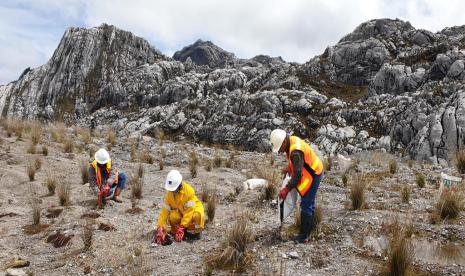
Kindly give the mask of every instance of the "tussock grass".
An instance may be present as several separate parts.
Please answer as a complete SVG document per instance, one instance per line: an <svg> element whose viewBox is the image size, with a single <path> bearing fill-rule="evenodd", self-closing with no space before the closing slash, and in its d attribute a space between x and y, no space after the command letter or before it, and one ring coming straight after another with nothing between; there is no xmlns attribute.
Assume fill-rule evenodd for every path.
<svg viewBox="0 0 465 276"><path fill-rule="evenodd" d="M44 185L47 189L49 193L49 195L53 195L55 194L55 190L57 185L57 181L55 176L54 176L49 173L45 182Z"/></svg>
<svg viewBox="0 0 465 276"><path fill-rule="evenodd" d="M109 128L107 132L107 139L108 143L109 143L113 146L115 146L117 143L117 138L115 132L112 128Z"/></svg>
<svg viewBox="0 0 465 276"><path fill-rule="evenodd" d="M236 152L231 152L228 159L224 162L226 168L232 168L234 164L235 160Z"/></svg>
<svg viewBox="0 0 465 276"><path fill-rule="evenodd" d="M212 195L208 196L206 210L207 215L208 219L208 223L213 222L215 216L216 208L216 195L214 194L210 194Z"/></svg>
<svg viewBox="0 0 465 276"><path fill-rule="evenodd" d="M70 204L70 200L71 188L70 184L65 182L58 185L58 191L59 204L62 206L66 206Z"/></svg>
<svg viewBox="0 0 465 276"><path fill-rule="evenodd" d="M462 192L456 191L444 191L441 195L438 201L435 206L435 209L433 215L437 216L443 220L452 219L456 219L464 207L464 197ZM439 222L434 220L431 222Z"/></svg>
<svg viewBox="0 0 465 276"><path fill-rule="evenodd" d="M325 170L330 171L331 171L333 162L333 160L331 156L332 155L328 155L324 164Z"/></svg>
<svg viewBox="0 0 465 276"><path fill-rule="evenodd" d="M89 181L89 164L86 159L81 159L80 162L80 171L82 184L88 183Z"/></svg>
<svg viewBox="0 0 465 276"><path fill-rule="evenodd" d="M36 154L37 150L37 148L35 144L31 143L28 148L27 151L27 153L32 154Z"/></svg>
<svg viewBox="0 0 465 276"><path fill-rule="evenodd" d="M341 178L344 188L345 187L347 186L348 178L347 174L343 174Z"/></svg>
<svg viewBox="0 0 465 276"><path fill-rule="evenodd" d="M210 195L210 191L206 186L204 183L202 186L201 197L201 201L205 203L207 202Z"/></svg>
<svg viewBox="0 0 465 276"><path fill-rule="evenodd" d="M421 173L416 173L416 183L419 188L424 188L426 183L425 176Z"/></svg>
<svg viewBox="0 0 465 276"><path fill-rule="evenodd" d="M136 199L141 199L142 197L143 188L144 184L143 178L137 177L136 175L138 174L134 174L132 177L132 188L131 186L132 197Z"/></svg>
<svg viewBox="0 0 465 276"><path fill-rule="evenodd" d="M389 163L389 171L391 174L395 174L397 172L398 168L398 166L397 161L393 160L392 159Z"/></svg>
<svg viewBox="0 0 465 276"><path fill-rule="evenodd" d="M400 196L403 203L409 203L410 195L410 187L408 185L405 185L401 188L400 192Z"/></svg>
<svg viewBox="0 0 465 276"><path fill-rule="evenodd" d="M189 162L189 166L191 177L194 178L197 176L197 168L199 161L199 160L195 151L194 149L190 154Z"/></svg>
<svg viewBox="0 0 465 276"><path fill-rule="evenodd" d="M137 169L137 174L139 178L143 178L144 174L144 169L143 164L139 163Z"/></svg>
<svg viewBox="0 0 465 276"><path fill-rule="evenodd" d="M223 160L219 153L220 152L215 152L215 155L213 161L213 166L214 168L218 168L222 166Z"/></svg>
<svg viewBox="0 0 465 276"><path fill-rule="evenodd" d="M259 178L265 179L268 182L266 186L262 189L262 193L261 198L265 199L266 200L272 200L276 198L278 192L278 188L280 180L280 175L281 177L280 171L272 167L268 166L254 165L254 174Z"/></svg>
<svg viewBox="0 0 465 276"><path fill-rule="evenodd" d="M232 269L238 272L243 272L252 262L253 258L249 248L254 239L253 231L248 218L244 215L239 216L230 229L228 233L221 252L218 252L206 258L206 263L208 267L211 267L225 269Z"/></svg>
<svg viewBox="0 0 465 276"><path fill-rule="evenodd" d="M137 160L137 146L134 144L131 145L131 150L130 154L131 162L133 162Z"/></svg>
<svg viewBox="0 0 465 276"><path fill-rule="evenodd" d="M461 174L465 174L465 150L461 150L463 151L458 151L456 154L456 165L457 171Z"/></svg>
<svg viewBox="0 0 465 276"><path fill-rule="evenodd" d="M42 125L38 122L34 122L32 123L31 124L30 134L31 142L34 146L38 144L42 141L43 129Z"/></svg>
<svg viewBox="0 0 465 276"><path fill-rule="evenodd" d="M166 136L163 130L161 129L156 129L155 132L155 137L157 140L160 146L163 146Z"/></svg>
<svg viewBox="0 0 465 276"><path fill-rule="evenodd" d="M41 208L39 200L36 198L32 198L31 201L31 213L32 217L33 225L38 225L40 224L41 214L42 208Z"/></svg>
<svg viewBox="0 0 465 276"><path fill-rule="evenodd" d="M390 227L390 237L388 245L386 252L388 259L384 275L410 275L410 268L414 258L414 249L410 239L411 233L409 233L408 227L400 225L396 220Z"/></svg>
<svg viewBox="0 0 465 276"><path fill-rule="evenodd" d="M48 156L49 150L48 152L48 147L45 145L43 145L42 148L42 155L47 156Z"/></svg>
<svg viewBox="0 0 465 276"><path fill-rule="evenodd" d="M34 161L34 166L36 170L36 171L40 170L42 166L42 162L40 158L35 158Z"/></svg>
<svg viewBox="0 0 465 276"><path fill-rule="evenodd" d="M211 161L208 159L207 158L204 162L204 167L206 171L211 171L212 169L212 161Z"/></svg>
<svg viewBox="0 0 465 276"><path fill-rule="evenodd" d="M65 139L64 137L63 144L63 151L66 153L72 153L74 149L74 143L72 139L68 137L66 137Z"/></svg>
<svg viewBox="0 0 465 276"><path fill-rule="evenodd" d="M140 161L145 163L152 164L154 163L154 159L152 155L146 150L147 151L143 151L139 153L139 157Z"/></svg>
<svg viewBox="0 0 465 276"><path fill-rule="evenodd" d="M27 174L29 179L29 181L34 181L35 179L36 169L37 171L35 164L32 162L28 162L26 169Z"/></svg>
<svg viewBox="0 0 465 276"><path fill-rule="evenodd" d="M358 210L362 208L365 202L365 191L366 187L364 183L359 179L356 179L352 184L350 190L350 198L352 205L352 209L354 210Z"/></svg>

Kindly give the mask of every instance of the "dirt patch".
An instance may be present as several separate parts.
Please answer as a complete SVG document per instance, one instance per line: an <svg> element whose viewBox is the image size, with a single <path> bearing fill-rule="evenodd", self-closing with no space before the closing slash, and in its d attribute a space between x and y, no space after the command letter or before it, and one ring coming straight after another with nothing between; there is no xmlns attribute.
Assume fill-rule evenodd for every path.
<svg viewBox="0 0 465 276"><path fill-rule="evenodd" d="M39 224L35 225L27 225L23 227L23 232L28 235L33 235L41 232L49 227L49 225L47 224Z"/></svg>
<svg viewBox="0 0 465 276"><path fill-rule="evenodd" d="M109 231L114 231L117 229L113 226L108 224L102 223L100 223L98 229L98 230Z"/></svg>
<svg viewBox="0 0 465 276"><path fill-rule="evenodd" d="M59 232L56 233L48 236L46 242L48 243L52 243L55 248L63 247L63 246L67 245L70 240L71 240L72 236L68 236L64 235Z"/></svg>
<svg viewBox="0 0 465 276"><path fill-rule="evenodd" d="M132 214L139 214L143 212L144 210L138 207L136 207L134 208L129 209L125 212L127 213Z"/></svg>
<svg viewBox="0 0 465 276"><path fill-rule="evenodd" d="M8 213L0 214L0 218L2 218L8 216L8 217L19 216L18 214L12 212Z"/></svg>
<svg viewBox="0 0 465 276"><path fill-rule="evenodd" d="M62 213L63 209L48 209L47 212L46 217L49 218L55 218L60 217L58 216Z"/></svg>
<svg viewBox="0 0 465 276"><path fill-rule="evenodd" d="M93 212L88 212L90 213L86 213L81 216L81 219L90 218L95 219L100 217L101 215L99 213Z"/></svg>

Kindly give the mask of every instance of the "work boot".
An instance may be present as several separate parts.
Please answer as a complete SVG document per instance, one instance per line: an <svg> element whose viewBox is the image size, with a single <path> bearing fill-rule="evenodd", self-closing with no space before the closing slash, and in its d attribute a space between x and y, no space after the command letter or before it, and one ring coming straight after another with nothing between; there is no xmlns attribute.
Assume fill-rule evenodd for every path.
<svg viewBox="0 0 465 276"><path fill-rule="evenodd" d="M114 201L120 203L122 203L122 199L118 196L115 195L112 199Z"/></svg>
<svg viewBox="0 0 465 276"><path fill-rule="evenodd" d="M301 213L301 222L299 235L297 235L293 240L297 243L306 243L308 240L310 234L313 229L313 215L308 215L302 212Z"/></svg>

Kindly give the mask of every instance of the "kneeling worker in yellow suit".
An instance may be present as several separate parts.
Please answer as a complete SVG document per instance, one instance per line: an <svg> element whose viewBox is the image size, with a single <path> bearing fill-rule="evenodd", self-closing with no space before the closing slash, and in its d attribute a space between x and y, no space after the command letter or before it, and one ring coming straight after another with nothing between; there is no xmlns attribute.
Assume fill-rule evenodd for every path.
<svg viewBox="0 0 465 276"><path fill-rule="evenodd" d="M165 228L166 223L169 222L171 229L171 233L179 243L185 236L189 236L194 239L198 239L202 230L204 229L204 208L201 201L196 197L194 189L186 182L182 180L182 176L178 170L171 170L168 174L165 183L165 189L167 190L161 212L158 219L156 241L159 244L165 244L167 234Z"/></svg>

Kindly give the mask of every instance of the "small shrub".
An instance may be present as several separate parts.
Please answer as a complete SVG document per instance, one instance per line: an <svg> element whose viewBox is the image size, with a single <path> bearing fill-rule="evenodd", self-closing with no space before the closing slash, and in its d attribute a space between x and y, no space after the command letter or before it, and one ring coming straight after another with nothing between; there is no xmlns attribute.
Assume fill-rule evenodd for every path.
<svg viewBox="0 0 465 276"><path fill-rule="evenodd" d="M153 156L147 151L142 151L139 155L140 161L150 164L153 164L154 160Z"/></svg>
<svg viewBox="0 0 465 276"><path fill-rule="evenodd" d="M144 174L144 168L142 164L140 163L138 164L137 173L139 178L143 178Z"/></svg>
<svg viewBox="0 0 465 276"><path fill-rule="evenodd" d="M36 150L36 145L35 145L32 143L31 143L28 148L27 151L27 153L32 154L36 154L37 148Z"/></svg>
<svg viewBox="0 0 465 276"><path fill-rule="evenodd" d="M113 146L115 146L117 143L117 138L115 133L113 129L109 128L111 129L108 129L107 136L108 143L109 143Z"/></svg>
<svg viewBox="0 0 465 276"><path fill-rule="evenodd" d="M422 174L421 173L417 173L416 176L416 184L417 184L419 188L424 188L426 183L425 178L426 177Z"/></svg>
<svg viewBox="0 0 465 276"><path fill-rule="evenodd" d="M48 147L44 145L42 147L42 154L45 156L49 155L48 154Z"/></svg>
<svg viewBox="0 0 465 276"><path fill-rule="evenodd" d="M45 185L47 187L49 194L50 195L54 195L57 184L56 178L50 175L48 175L46 180Z"/></svg>
<svg viewBox="0 0 465 276"><path fill-rule="evenodd" d="M90 220L86 220L86 224L83 228L82 235L82 239L84 246L83 251L87 251L91 249L93 240L93 224Z"/></svg>
<svg viewBox="0 0 465 276"><path fill-rule="evenodd" d="M213 194L209 196L207 200L207 208L206 208L208 220L209 223L212 222L215 216L216 206L216 195Z"/></svg>
<svg viewBox="0 0 465 276"><path fill-rule="evenodd" d="M408 275L409 268L411 265L414 257L414 253L413 246L404 229L399 230L394 232L391 237L389 241L387 252L388 259L387 266L387 275Z"/></svg>
<svg viewBox="0 0 465 276"><path fill-rule="evenodd" d="M65 153L72 153L74 149L74 143L71 138L66 138L63 143L63 149Z"/></svg>
<svg viewBox="0 0 465 276"><path fill-rule="evenodd" d="M142 198L143 187L144 183L143 184L143 179L138 177L133 177L132 186L132 197L138 199Z"/></svg>
<svg viewBox="0 0 465 276"><path fill-rule="evenodd" d="M276 198L278 191L278 187L276 182L268 181L267 185L264 188L264 195L263 195L265 200L271 200L276 199Z"/></svg>
<svg viewBox="0 0 465 276"><path fill-rule="evenodd" d="M194 178L197 176L197 166L199 162L197 155L195 151L192 151L190 155L189 165L191 177Z"/></svg>
<svg viewBox="0 0 465 276"><path fill-rule="evenodd" d="M41 214L41 207L38 199L36 198L35 198L31 200L31 207L32 215L33 225L38 225L40 224Z"/></svg>
<svg viewBox="0 0 465 276"><path fill-rule="evenodd" d="M34 181L35 178L36 168L35 164L33 162L29 162L27 165L26 169L28 177L29 177L29 181Z"/></svg>
<svg viewBox="0 0 465 276"><path fill-rule="evenodd" d="M208 159L207 158L204 162L204 167L206 171L211 171L212 169L212 162Z"/></svg>
<svg viewBox="0 0 465 276"><path fill-rule="evenodd" d="M410 188L406 185L405 185L401 188L400 192L400 196L403 203L409 203L410 195Z"/></svg>
<svg viewBox="0 0 465 276"><path fill-rule="evenodd" d="M218 152L216 152L215 155L213 162L213 167L218 168L222 166L223 160L221 156L220 156Z"/></svg>
<svg viewBox="0 0 465 276"><path fill-rule="evenodd" d="M458 217L460 212L464 207L464 202L463 193L456 191L444 191L441 195L438 202L435 206L435 210L441 219L454 219Z"/></svg>
<svg viewBox="0 0 465 276"><path fill-rule="evenodd" d="M395 174L397 172L398 166L397 162L395 160L391 160L389 163L389 171L391 174Z"/></svg>
<svg viewBox="0 0 465 276"><path fill-rule="evenodd" d="M133 162L137 160L137 148L135 144L132 144L131 147L131 154L130 152L131 161Z"/></svg>
<svg viewBox="0 0 465 276"><path fill-rule="evenodd" d="M353 184L352 182L350 193L350 197L352 205L353 210L357 210L362 208L365 201L365 185L360 180L356 180Z"/></svg>
<svg viewBox="0 0 465 276"><path fill-rule="evenodd" d="M88 162L84 159L81 159L80 162L80 168L81 178L82 184L88 183L89 181L89 166Z"/></svg>
<svg viewBox="0 0 465 276"><path fill-rule="evenodd" d="M40 123L35 123L37 124L33 124L32 128L31 126L31 131L30 135L31 137L31 141L33 145L36 145L41 142L42 138L43 131L41 126Z"/></svg>
<svg viewBox="0 0 465 276"><path fill-rule="evenodd" d="M342 182L344 187L348 186L347 185L348 180L348 176L345 174L343 174L342 177Z"/></svg>
<svg viewBox="0 0 465 276"><path fill-rule="evenodd" d="M41 159L39 158L35 158L34 162L34 166L36 170L37 171L41 169L42 163Z"/></svg>
<svg viewBox="0 0 465 276"><path fill-rule="evenodd" d="M66 206L70 204L70 200L71 186L67 183L60 183L62 184L58 185L58 194L59 202L61 206Z"/></svg>
<svg viewBox="0 0 465 276"><path fill-rule="evenodd" d="M457 152L456 157L456 165L457 171L461 174L465 174L465 150L464 150Z"/></svg>
<svg viewBox="0 0 465 276"><path fill-rule="evenodd" d="M204 183L202 186L201 197L201 201L205 203L207 202L210 195L210 191L206 186Z"/></svg>

